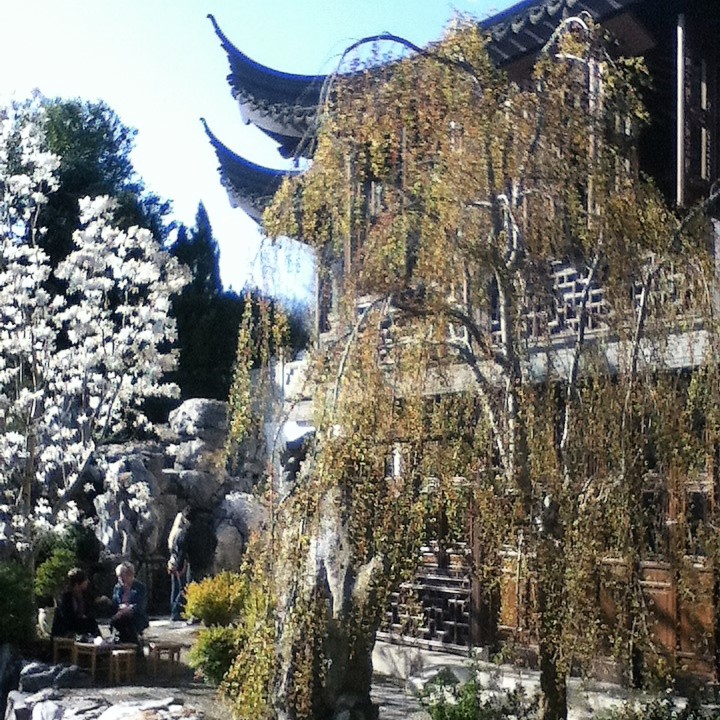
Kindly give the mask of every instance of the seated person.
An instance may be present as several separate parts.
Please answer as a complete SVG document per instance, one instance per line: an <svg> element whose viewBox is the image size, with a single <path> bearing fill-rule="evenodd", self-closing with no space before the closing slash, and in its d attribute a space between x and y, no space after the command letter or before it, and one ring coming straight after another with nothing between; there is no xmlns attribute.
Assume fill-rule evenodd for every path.
<svg viewBox="0 0 720 720"><path fill-rule="evenodd" d="M66 637L87 636L96 637L100 635L99 627L94 615L94 603L88 591L89 587L89 579L85 571L79 568L72 568L67 575L67 588L62 594L55 612L51 632L52 637Z"/></svg>
<svg viewBox="0 0 720 720"><path fill-rule="evenodd" d="M117 632L118 640L122 642L139 644L139 635L149 626L149 620L147 614L147 591L144 584L136 580L134 566L129 562L123 562L115 568L118 581L114 588L112 599L114 613L110 620L110 627Z"/></svg>

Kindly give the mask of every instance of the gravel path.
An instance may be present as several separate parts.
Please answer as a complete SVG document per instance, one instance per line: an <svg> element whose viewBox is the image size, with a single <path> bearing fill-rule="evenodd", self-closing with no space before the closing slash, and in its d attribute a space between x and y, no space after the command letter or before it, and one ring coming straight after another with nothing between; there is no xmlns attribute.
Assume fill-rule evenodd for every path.
<svg viewBox="0 0 720 720"><path fill-rule="evenodd" d="M193 670L187 665L187 653L200 629L200 625L188 625L183 622L174 622L167 619L154 619L146 632L146 641L172 641L183 645L180 657L180 666L172 676L167 676L164 665L157 676L153 676L146 661L140 663L135 683L131 685L109 686L99 686L92 689L67 689L62 692L67 697L98 697L106 699L113 704L126 701L156 700L169 697L201 711L208 720L227 720L231 715L229 708L217 697L216 690L194 679ZM405 720L421 709L417 699L406 693L402 685L390 678L378 677L374 681L372 697L379 707L380 720Z"/></svg>

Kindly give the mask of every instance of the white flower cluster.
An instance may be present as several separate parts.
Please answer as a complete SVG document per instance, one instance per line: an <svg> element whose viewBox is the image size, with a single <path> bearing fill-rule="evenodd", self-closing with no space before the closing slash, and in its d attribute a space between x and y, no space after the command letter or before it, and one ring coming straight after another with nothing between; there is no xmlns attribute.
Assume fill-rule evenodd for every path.
<svg viewBox="0 0 720 720"><path fill-rule="evenodd" d="M37 227L37 216L50 193L57 189L58 158L48 151L42 129L43 110L39 101L0 110L0 504L5 503L8 510L0 510L0 523L5 537L12 536L21 546L33 525L49 528L79 519L78 510L66 495L74 489L97 441L122 428L131 409L134 425L148 424L140 409L145 397L175 395L177 387L163 382L164 375L174 367L176 359L171 347L176 335L174 319L169 316L170 300L189 281L188 271L164 251L149 231L135 226L124 232L112 224L114 201L106 196L81 200L81 225L74 234L74 249L54 271L42 246L43 230ZM144 492L138 492L135 503L147 502Z"/></svg>
<svg viewBox="0 0 720 720"><path fill-rule="evenodd" d="M60 160L58 156L48 151L42 126L38 121L42 113L40 96L36 96L28 103L0 108L0 235L8 237L28 230L37 207L46 202L47 195L58 189L58 180L56 174Z"/></svg>

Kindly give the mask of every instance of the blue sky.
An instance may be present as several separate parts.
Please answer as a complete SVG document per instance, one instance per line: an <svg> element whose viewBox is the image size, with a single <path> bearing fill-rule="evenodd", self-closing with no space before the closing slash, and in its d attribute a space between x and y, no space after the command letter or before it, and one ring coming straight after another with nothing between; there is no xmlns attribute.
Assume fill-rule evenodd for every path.
<svg viewBox="0 0 720 720"><path fill-rule="evenodd" d="M204 201L220 246L222 282L239 290L248 280L291 297L308 295L309 276L304 252L261 250L261 237L254 223L230 206L218 179L217 162L199 121L202 115L219 138L233 150L260 164L283 167L272 141L243 123L226 81L227 59L206 16L212 12L231 41L256 61L283 71L313 74L333 71L344 49L359 38L387 30L422 45L437 38L456 11L484 18L514 3L506 0L245 0L0 0L0 96L23 98L35 87L47 95L106 100L126 124L139 129L133 162L151 190L173 201L176 218L192 225L198 202Z"/></svg>

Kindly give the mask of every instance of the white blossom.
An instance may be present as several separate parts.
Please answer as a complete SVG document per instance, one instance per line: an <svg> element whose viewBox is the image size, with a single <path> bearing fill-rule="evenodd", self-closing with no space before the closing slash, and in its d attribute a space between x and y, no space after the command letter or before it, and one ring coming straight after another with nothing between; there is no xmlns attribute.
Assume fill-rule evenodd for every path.
<svg viewBox="0 0 720 720"><path fill-rule="evenodd" d="M167 349L176 337L175 321L168 313L172 296L189 280L188 271L163 250L150 231L135 226L125 231L115 227L111 218L117 202L108 196L80 199L80 226L73 236L74 248L53 273L68 287L64 295L48 288L62 287L63 283L47 283L53 272L48 255L38 243L44 233L33 225L38 210L58 187L59 158L48 151L44 137L42 101L36 97L29 103L0 109L0 496L8 505L0 510L0 537L11 537L19 548L27 546L30 529L52 529L83 520L76 505L67 498L98 441L126 425L126 413L132 409L136 426L148 423L140 411L145 397L174 395L178 388L162 381L163 373L174 366L174 354ZM29 468L37 483L35 507L29 507L21 486ZM138 511L148 503L149 490L141 485L129 489L131 507ZM108 468L108 490L118 492L124 483L120 468Z"/></svg>

